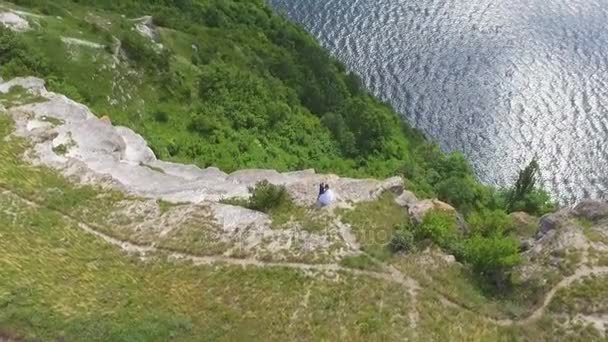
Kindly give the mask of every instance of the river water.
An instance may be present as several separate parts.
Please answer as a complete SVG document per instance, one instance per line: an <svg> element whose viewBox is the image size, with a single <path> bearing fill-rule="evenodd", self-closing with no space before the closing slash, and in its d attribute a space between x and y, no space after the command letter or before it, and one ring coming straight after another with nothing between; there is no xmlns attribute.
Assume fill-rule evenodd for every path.
<svg viewBox="0 0 608 342"><path fill-rule="evenodd" d="M361 76L371 91L394 106L404 117L447 151L459 150L468 157L482 182L502 186L512 183L519 169L537 155L541 166L544 186L558 199L567 204L585 198L608 198L608 0L269 0L272 5L315 35L326 48Z"/></svg>

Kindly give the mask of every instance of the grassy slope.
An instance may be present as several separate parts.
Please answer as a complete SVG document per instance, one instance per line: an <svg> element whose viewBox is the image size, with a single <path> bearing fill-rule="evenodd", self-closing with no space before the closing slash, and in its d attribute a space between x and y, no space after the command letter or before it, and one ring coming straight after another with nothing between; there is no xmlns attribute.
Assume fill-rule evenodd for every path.
<svg viewBox="0 0 608 342"><path fill-rule="evenodd" d="M551 314L538 323L520 328L500 328L483 320L483 316L463 309L447 307L437 298L437 293L444 293L457 302L470 303L473 309L492 316L504 316L502 308L471 284L466 271L458 269L427 268L420 274L421 260L405 266L410 258L419 258L419 254L387 256L382 251L384 241L363 237L364 248L372 254L406 271L425 286L414 303L405 289L393 283L347 274L310 275L283 268L245 268L226 266L193 266L188 264L167 262L162 255L152 255L145 261L130 257L79 229L76 223L59 214L69 213L93 226L102 227L123 195L88 187L77 187L51 170L29 166L22 161L24 142L14 138L3 140L12 129L9 118L0 114L0 160L0 236L0 333L50 341L61 336L73 341L140 340L245 340L261 336L268 340L398 340L414 335L420 340L472 340L476 341L521 339L537 340L553 340L562 334L573 333L560 330ZM364 204L357 212L343 213L359 235L376 220L369 220L382 213L395 224L408 218L394 207L389 195L377 203ZM588 340L597 336L590 330L582 329L567 337ZM386 238L392 226L373 223L373 231ZM417 328L412 330L409 319L413 307L420 313ZM2 97L1 101L36 101L13 94ZM41 207L33 207L21 198L35 201ZM346 266L366 268L355 262ZM435 278L431 283L424 283L427 276ZM110 229L106 232L116 235L120 233Z"/></svg>
<svg viewBox="0 0 608 342"><path fill-rule="evenodd" d="M307 339L394 339L413 334L407 323L408 298L402 289L373 280L352 279L345 275L338 282L309 278L289 270L244 270L227 267L220 272L211 268L169 264L161 260L145 263L126 257L114 249L82 233L52 210L35 210L7 195L0 195L3 210L0 214L2 249L7 251L1 258L0 309L0 328L19 334L49 338L64 335L76 340L104 339L165 340L173 333L180 339L199 339L202 335L214 339L242 339L263 334L271 339L303 337ZM98 33L79 18L91 17L91 9L74 6L61 20L51 16L40 19L45 28L24 35L27 41L48 56L67 82L55 85L58 89L91 104L99 115L109 115L115 122L129 125L144 134L155 146L166 145L167 141L209 143L186 128L191 113L177 102L163 100L157 83L144 72L135 72L127 65L119 65L116 70L111 70L112 58L108 51L76 46L68 49L59 40L60 36L82 38L102 44L112 44L112 40ZM93 224L100 222L123 196L113 193L103 193L91 188L76 188L50 171L28 167L18 160L19 144L15 142L1 146L0 185L52 208L65 212L85 212ZM432 290L419 299L422 321L417 331L419 338L432 340L447 339L497 340L499 335L523 337L529 335L530 340L555 339L560 333L550 316L540 324L520 329L499 329L464 311L445 308L436 298ZM385 200L367 205L343 216L353 224L365 250L377 258L389 259L384 247L395 224L406 219ZM498 316L511 316L527 309L503 307L505 303L484 295L463 270L439 270L429 278L438 291L483 313ZM189 62L192 35L169 29L161 29L162 41L177 53L172 60L172 68L181 70L186 82L194 86L198 70ZM130 23L112 12L92 11L93 15L111 19L115 24L107 29L118 36ZM234 161L231 154L216 153L210 148L202 153L206 160L193 160L204 166L212 160L221 165ZM251 158L243 165L289 168L288 164L276 166L275 161ZM372 229L386 239L381 241L365 240L371 223L387 220L380 225L374 224ZM169 111L172 116L167 123L152 120L156 110ZM369 260L354 260L350 266L360 268L373 268L377 266ZM303 294L311 288L310 306L299 310ZM407 259L399 256L389 260L396 265L407 264ZM288 317L297 311L296 324L290 324ZM189 162L192 158L177 155L174 159ZM119 100L119 105L111 105L107 96ZM414 262L407 271L414 274L418 264ZM1 120L0 131L6 132L7 122ZM204 39L211 39L214 30L208 30ZM428 274L417 275L423 284ZM71 94L69 84L78 88Z"/></svg>

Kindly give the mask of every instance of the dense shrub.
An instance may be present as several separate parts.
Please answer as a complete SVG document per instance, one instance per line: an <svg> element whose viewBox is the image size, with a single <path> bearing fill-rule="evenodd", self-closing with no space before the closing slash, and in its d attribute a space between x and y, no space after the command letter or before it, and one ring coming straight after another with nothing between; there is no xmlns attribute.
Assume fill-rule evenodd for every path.
<svg viewBox="0 0 608 342"><path fill-rule="evenodd" d="M459 248L459 244L461 237L456 219L453 213L440 211L433 211L426 214L416 232L417 239L430 239L439 246L454 254Z"/></svg>
<svg viewBox="0 0 608 342"><path fill-rule="evenodd" d="M47 61L38 53L29 47L20 37L10 30L0 24L0 75L6 79L18 76L47 76L51 71Z"/></svg>
<svg viewBox="0 0 608 342"><path fill-rule="evenodd" d="M512 237L507 237L496 235L485 237L476 235L466 240L464 247L464 260L473 267L475 271L493 280L497 286L502 287L508 281L507 277L511 269L521 263L521 257L519 254L519 244L518 240Z"/></svg>
<svg viewBox="0 0 608 342"><path fill-rule="evenodd" d="M253 187L249 187L249 191L251 195L248 203L248 207L253 210L261 211L267 213L274 209L278 208L284 205L288 205L292 203L290 196L284 186L273 185L266 180L259 182Z"/></svg>
<svg viewBox="0 0 608 342"><path fill-rule="evenodd" d="M153 116L155 121L159 122L160 123L167 123L169 120L169 115L167 112L159 110L158 110L154 112Z"/></svg>
<svg viewBox="0 0 608 342"><path fill-rule="evenodd" d="M407 252L413 249L415 242L414 234L412 232L409 226L401 226L396 229L392 238L389 244L389 247L393 253L403 252Z"/></svg>
<svg viewBox="0 0 608 342"><path fill-rule="evenodd" d="M137 33L133 31L128 30L123 32L120 38L122 43L122 48L128 58L138 66L143 68L151 72L158 73L159 75L170 70L170 64L171 52L166 49L157 50L148 40Z"/></svg>
<svg viewBox="0 0 608 342"><path fill-rule="evenodd" d="M492 210L484 209L473 213L468 217L467 221L472 234L477 234L486 237L497 235L502 236L509 234L514 230L514 223L512 218L502 210Z"/></svg>

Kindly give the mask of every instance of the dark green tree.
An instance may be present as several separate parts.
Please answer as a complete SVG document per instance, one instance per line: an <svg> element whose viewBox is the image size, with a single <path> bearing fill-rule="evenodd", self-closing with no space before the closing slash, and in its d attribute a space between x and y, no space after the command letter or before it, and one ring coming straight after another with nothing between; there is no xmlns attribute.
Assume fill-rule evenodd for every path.
<svg viewBox="0 0 608 342"><path fill-rule="evenodd" d="M535 188L540 168L535 157L524 169L519 172L518 178L510 194L508 201L509 210L511 210L516 202L523 200L526 195L531 193Z"/></svg>

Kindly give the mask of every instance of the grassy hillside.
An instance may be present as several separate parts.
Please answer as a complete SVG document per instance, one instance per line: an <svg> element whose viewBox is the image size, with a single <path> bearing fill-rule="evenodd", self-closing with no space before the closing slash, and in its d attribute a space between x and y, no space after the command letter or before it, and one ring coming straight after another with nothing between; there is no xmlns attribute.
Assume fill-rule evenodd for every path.
<svg viewBox="0 0 608 342"><path fill-rule="evenodd" d="M145 259L129 255L81 229L83 225L118 234L105 226L115 205L125 199L124 195L91 187L78 187L49 169L33 167L21 160L27 142L14 138L4 139L12 131L11 122L6 116L0 116L0 199L0 335L35 341L67 340L72 341L228 341L259 339L278 341L348 340L353 341L410 339L425 341L452 340L488 341L600 340L597 331L586 326L565 329L557 322L563 311L573 311L575 307L600 298L605 281L591 280L572 290L563 292L540 321L511 326L498 324L492 318L523 317L522 313L530 310L531 302L516 304L507 298L499 299L480 290L470 278L470 273L456 264L446 264L425 253L386 255L384 261L403 271L422 285L414 298L406 287L387 278L349 272L347 268L337 272L311 271L304 272L286 267L246 267L226 265L196 265L186 262L170 262L164 252L147 253ZM359 214L377 215L392 205L382 198L377 204L364 204L360 211L346 219L354 225L364 225L369 218ZM390 219L402 223L402 213L393 213ZM378 248L363 241L370 252ZM446 293L453 302L465 304L446 304ZM513 313L513 305L522 305L518 313ZM373 229L387 229L380 224ZM352 268L361 269L359 262Z"/></svg>
<svg viewBox="0 0 608 342"><path fill-rule="evenodd" d="M588 280L558 293L556 301L538 321L521 321L542 303L543 297L564 274L543 285L512 282L511 270L521 262L518 238L531 238L536 229L518 229L507 212L524 209L536 215L551 209L547 195L534 188L534 167L527 170L512 191L496 190L478 183L462 154L446 155L400 119L392 109L369 95L358 79L317 45L307 33L270 10L263 0L150 0L140 1L0 0L0 11L21 10L33 29L19 34L0 27L0 75L4 78L34 75L44 78L50 89L89 105L99 117L104 116L143 135L161 159L234 170L245 168L302 169L312 167L320 171L360 177L405 176L408 187L422 197L435 196L456 206L464 215L469 229L461 229L453 216L433 212L418 226L411 225L407 213L387 194L377 201L330 213L332 218L351 227L363 253L333 262L338 271L305 271L258 262L260 267L237 267L230 263L211 266L169 261L166 254L176 252L202 256L223 255L229 246L200 238L210 217L203 211L193 221L181 222L186 228L161 240L122 223L117 209L127 201L141 201L116 192L75 185L48 169L32 167L22 160L25 142L15 138L4 140L11 130L11 121L0 112L0 303L0 335L47 340L250 340L262 336L269 340L478 340L599 340L597 328L564 324L563 317L574 317L581 306L600 297L604 281ZM313 211L282 203L271 214L274 230L299 220L312 231L322 231L326 222ZM124 242L157 246L143 259L129 255L82 231L84 226ZM41 100L18 90L0 97L0 104L7 107ZM151 39L135 30L147 21L146 15L152 16ZM394 273L408 276L419 288L412 292ZM455 256L462 264L444 262L445 252ZM159 201L160 215L175 208ZM427 253L432 246L443 253Z"/></svg>

